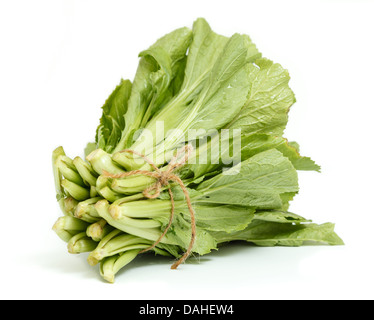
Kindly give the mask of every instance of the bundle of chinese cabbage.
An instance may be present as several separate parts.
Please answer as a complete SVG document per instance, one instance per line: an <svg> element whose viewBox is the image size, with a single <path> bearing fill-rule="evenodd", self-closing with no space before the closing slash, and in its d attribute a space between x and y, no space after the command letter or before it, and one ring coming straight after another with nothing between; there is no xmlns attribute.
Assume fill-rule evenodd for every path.
<svg viewBox="0 0 374 320"><path fill-rule="evenodd" d="M139 54L139 64L133 81L121 80L102 107L102 114L94 142L88 144L82 157L69 158L60 146L53 153L53 168L58 202L64 215L58 219L53 228L60 238L67 242L69 253L88 253L88 264L93 265L100 264L100 273L105 280L113 283L116 273L139 255L152 253L172 257L181 263L197 255L205 255L233 241L246 241L258 246L297 246L316 243L336 245L344 244L334 231L334 223L317 224L289 211L289 203L299 191L297 170L320 171L320 167L311 159L300 155L298 144L283 137L289 110L296 100L289 86L289 74L281 65L263 57L247 35L237 34L227 37L214 33L204 19L198 18L191 29L185 27L175 30L159 39L151 46Z"/></svg>

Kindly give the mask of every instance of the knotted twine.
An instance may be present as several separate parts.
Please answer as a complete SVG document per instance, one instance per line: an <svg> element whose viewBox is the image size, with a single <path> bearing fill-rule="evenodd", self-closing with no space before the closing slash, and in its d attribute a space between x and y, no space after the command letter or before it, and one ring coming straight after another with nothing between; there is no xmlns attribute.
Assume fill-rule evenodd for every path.
<svg viewBox="0 0 374 320"><path fill-rule="evenodd" d="M171 212L168 224L167 226L157 241L151 246L139 252L142 253L151 250L159 244L168 231L172 224L174 216L175 205L174 202L174 197L170 186L170 182L175 182L179 184L184 194L191 218L191 239L187 250L181 258L171 266L171 269L175 269L188 258L192 251L196 238L196 226L195 215L187 188L179 177L173 173L174 170L186 163L193 149L192 145L186 145L179 150L169 163L166 170L162 171L148 158L144 155L133 150L127 149L119 152L124 153L124 152L134 154L144 159L155 171L139 170L135 170L118 174L111 174L107 171L103 171L103 175L115 179L137 175L143 175L155 178L156 182L152 185L144 190L143 194L146 198L153 199L157 198L160 194L163 187L167 187L169 193L171 204ZM178 161L178 159L182 153L185 153L183 158Z"/></svg>

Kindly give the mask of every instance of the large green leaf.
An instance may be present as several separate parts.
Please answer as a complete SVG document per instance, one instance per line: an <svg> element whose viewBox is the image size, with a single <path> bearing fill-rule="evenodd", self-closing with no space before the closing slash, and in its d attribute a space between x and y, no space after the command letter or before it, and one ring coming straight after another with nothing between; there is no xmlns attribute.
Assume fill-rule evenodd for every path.
<svg viewBox="0 0 374 320"><path fill-rule="evenodd" d="M230 234L222 232L213 232L211 233L216 239L218 243L240 240L248 241L261 246L273 246L277 245L284 246L301 246L307 242L318 243L326 243L332 245L342 245L343 241L339 237L334 231L334 224L330 223L325 223L320 225L316 224L300 224L269 222L268 221L254 220L245 230Z"/></svg>
<svg viewBox="0 0 374 320"><path fill-rule="evenodd" d="M261 211L256 211L253 219L256 220L281 223L296 223L311 222L311 221L291 212L275 210L269 210L265 211L264 209L263 211L259 210Z"/></svg>
<svg viewBox="0 0 374 320"><path fill-rule="evenodd" d="M193 23L193 38L188 54L184 80L181 90L181 93L190 100L199 93L202 86L214 64L221 53L228 40L226 36L219 35L212 31L205 19L199 18Z"/></svg>
<svg viewBox="0 0 374 320"><path fill-rule="evenodd" d="M191 101L195 99L201 91L205 83L214 64L221 53L223 48L227 42L228 38L217 34L212 31L209 25L204 19L200 18L194 22L192 33L192 41L188 49L188 53L185 68L183 80L179 93L172 98L147 124L146 126L147 132L139 136L137 141L130 147L143 153L147 154L152 151L153 147L162 141L166 137L163 135L157 135L157 122L163 122L165 133L169 130L178 128L178 124L186 118L183 112L188 112ZM148 132L153 135L147 136Z"/></svg>
<svg viewBox="0 0 374 320"><path fill-rule="evenodd" d="M280 194L288 192L298 192L298 180L297 173L291 162L278 151L273 149L259 153L234 167L200 184L196 189L204 194L203 198L205 202L250 206L258 208L274 209L282 207L282 201Z"/></svg>
<svg viewBox="0 0 374 320"><path fill-rule="evenodd" d="M120 84L117 86L108 98L102 108L102 116L100 120L100 124L97 129L96 136L96 145L107 152L111 152L120 140L123 131L125 127L125 120L124 116L128 108L128 102L131 92L132 86L130 80L121 80Z"/></svg>
<svg viewBox="0 0 374 320"><path fill-rule="evenodd" d="M192 33L190 29L186 28L180 28L168 34L161 38L147 50L141 52L139 56L141 57L133 83L133 89L129 101L128 109L125 115L126 126L120 142L114 151L119 151L132 144L135 131L141 129L141 125L145 116L150 117L164 99L164 95L168 90L169 85L178 72L180 65L178 62L184 58L192 37Z"/></svg>
<svg viewBox="0 0 374 320"><path fill-rule="evenodd" d="M299 151L283 137L264 134L243 134L241 141L242 146L241 153L241 159L245 160L258 153L272 148L276 148L280 152L289 159L297 170L316 171L320 171L320 166L315 163L311 158L300 155Z"/></svg>
<svg viewBox="0 0 374 320"><path fill-rule="evenodd" d="M235 34L229 40L212 32L204 20L200 19L194 24L194 37L189 50L184 81L180 93L169 102L152 120L146 127L147 131L132 147L138 151L147 154L153 153L153 159L159 166L169 159L164 159L164 152L175 148L182 141L187 140L187 131L202 129L206 131L220 128L231 120L239 111L247 101L249 86L249 62L256 59L260 55L248 36ZM157 135L157 122L164 123L165 136ZM146 138L150 131L152 133L151 138ZM157 151L152 150L157 145Z"/></svg>
<svg viewBox="0 0 374 320"><path fill-rule="evenodd" d="M197 226L209 231L224 231L228 233L245 229L250 222L254 219L255 215L254 216L255 209L249 207L220 204L202 203L193 203L194 214L195 214ZM190 221L190 212L185 203L181 201L176 204L176 213L184 215L183 216L185 220ZM169 222L170 209L166 210L164 215L161 215L156 219L165 225Z"/></svg>
<svg viewBox="0 0 374 320"><path fill-rule="evenodd" d="M188 247L190 243L191 239L191 226L190 222L186 221L181 215L176 215L171 226L166 235L167 241L176 245L180 246L185 251ZM212 250L217 249L217 243L214 237L205 229L198 226L196 228L196 239L193 247L193 251L201 255L207 254Z"/></svg>
<svg viewBox="0 0 374 320"><path fill-rule="evenodd" d="M290 108L295 101L295 96L288 84L290 78L288 72L279 65L267 59L259 59L251 66L250 79L250 93L247 102L241 111L231 123L227 127L232 129L236 128L240 128L243 133L266 133L278 135L282 135L284 129L288 120L288 112Z"/></svg>
<svg viewBox="0 0 374 320"><path fill-rule="evenodd" d="M228 41L212 70L209 76L209 79L204 90L195 104L189 114L194 116L188 129L203 129L206 131L213 129L219 129L232 119L239 111L243 106L247 100L249 91L249 80L250 66L248 62L252 61L260 55L248 36L244 35L234 34Z"/></svg>
<svg viewBox="0 0 374 320"><path fill-rule="evenodd" d="M267 134L257 134L253 134L231 135L227 143L225 143L222 134L211 135L211 139L204 140L200 139L200 144L192 153L187 164L180 170L182 176L186 178L191 177L197 178L205 175L208 173L221 171L225 168L233 166L239 162L243 161L261 152L271 149L276 149L289 159L297 170L307 170L320 171L320 166L316 164L313 160L308 157L301 156L298 150L284 138ZM234 145L237 138L241 145Z"/></svg>

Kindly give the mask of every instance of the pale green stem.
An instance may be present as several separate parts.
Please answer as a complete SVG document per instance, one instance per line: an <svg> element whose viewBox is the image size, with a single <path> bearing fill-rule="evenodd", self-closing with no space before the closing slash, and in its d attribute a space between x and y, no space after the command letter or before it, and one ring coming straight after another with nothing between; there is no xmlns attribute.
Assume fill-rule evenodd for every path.
<svg viewBox="0 0 374 320"><path fill-rule="evenodd" d="M77 234L82 232L83 231L88 227L88 223L85 222L76 218L69 216L63 216L58 219L55 223L52 228L61 239L66 242L69 242L72 237Z"/></svg>
<svg viewBox="0 0 374 320"><path fill-rule="evenodd" d="M61 188L62 175L57 164L57 160L61 155L65 155L64 149L60 146L53 151L52 156L52 165L54 177L55 187L57 200L59 201L64 197L64 193L62 187ZM64 208L63 207L60 202L60 206L62 210Z"/></svg>
<svg viewBox="0 0 374 320"><path fill-rule="evenodd" d="M98 196L99 194L97 190L96 186L90 186L90 197L93 198Z"/></svg>
<svg viewBox="0 0 374 320"><path fill-rule="evenodd" d="M68 180L64 179L61 183L61 185L64 189L67 192L75 199L79 201L82 201L87 199L90 197L90 193L88 189L82 187Z"/></svg>
<svg viewBox="0 0 374 320"><path fill-rule="evenodd" d="M79 173L75 170L68 166L66 161L64 161L64 157L65 159L68 157L64 156L59 156L57 160L57 166L58 166L61 173L64 177L66 179L74 183L83 187L85 186L85 184Z"/></svg>
<svg viewBox="0 0 374 320"><path fill-rule="evenodd" d="M79 202L73 198L69 196L60 200L60 201L63 205L64 209L63 211L65 215L71 216L73 217L77 206Z"/></svg>
<svg viewBox="0 0 374 320"><path fill-rule="evenodd" d="M100 200L95 206L96 209L101 217L107 221L111 225L119 230L146 239L153 241L157 241L160 237L162 233L160 228L140 228L127 225L123 223L119 220L114 219L109 212L109 203L105 200ZM168 244L175 244L167 238L167 234L160 242Z"/></svg>
<svg viewBox="0 0 374 320"><path fill-rule="evenodd" d="M101 261L100 268L100 274L103 278L104 279L110 283L114 283L115 276L118 272L121 269L135 259L138 254L140 250L138 249L134 249L136 250L131 250L127 251L122 254L118 254L110 257L105 258Z"/></svg>
<svg viewBox="0 0 374 320"><path fill-rule="evenodd" d="M92 186L96 186L97 173L94 171L90 164L79 157L76 157L73 161L74 164L78 172L85 182Z"/></svg>
<svg viewBox="0 0 374 320"><path fill-rule="evenodd" d="M142 194L144 193L139 193L129 196L123 197L119 199L112 203L118 205L129 202L140 200L145 198L146 197Z"/></svg>
<svg viewBox="0 0 374 320"><path fill-rule="evenodd" d="M103 188L98 190L99 193L102 197L111 202L115 202L117 200L122 198L124 196L114 191L110 188L107 186Z"/></svg>
<svg viewBox="0 0 374 320"><path fill-rule="evenodd" d="M110 240L102 246L99 244L96 249L92 251L89 255L90 259L95 259L96 261L100 261L104 258L110 256L129 250L136 249L148 248L152 243L151 241L144 239L131 235L126 234L122 234L115 237Z"/></svg>
<svg viewBox="0 0 374 320"><path fill-rule="evenodd" d="M162 217L170 215L171 205L170 200L152 199L142 200L122 203L118 201L113 203L109 208L109 212L111 215L120 219L121 217L142 218L151 218ZM175 208L186 205L184 201L175 201Z"/></svg>
<svg viewBox="0 0 374 320"><path fill-rule="evenodd" d="M92 224L87 228L86 232L87 236L91 237L94 241L100 241L108 234L115 229L107 223L103 218L95 223Z"/></svg>
<svg viewBox="0 0 374 320"><path fill-rule="evenodd" d="M94 206L98 201L103 199L100 197L94 197L96 198L91 198L81 202L79 202L76 208L74 216L78 218L91 223L95 222L100 219L100 217L97 212Z"/></svg>
<svg viewBox="0 0 374 320"><path fill-rule="evenodd" d="M85 231L78 234L77 234L70 239L68 243L68 252L74 254L93 251L97 246L98 243L93 240L87 236Z"/></svg>
<svg viewBox="0 0 374 320"><path fill-rule="evenodd" d="M103 150L101 149L97 149L89 154L86 158L86 159L92 166L95 171L100 175L102 174L104 170L112 174L115 174L122 173L124 170L118 167L112 160L111 155L107 153Z"/></svg>

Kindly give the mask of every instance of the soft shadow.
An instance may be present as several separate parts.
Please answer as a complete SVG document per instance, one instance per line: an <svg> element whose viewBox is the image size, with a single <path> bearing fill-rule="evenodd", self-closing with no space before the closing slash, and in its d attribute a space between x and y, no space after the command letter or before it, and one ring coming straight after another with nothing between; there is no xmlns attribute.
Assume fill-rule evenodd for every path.
<svg viewBox="0 0 374 320"><path fill-rule="evenodd" d="M87 261L88 253L75 254L71 254L66 251L61 252L61 250L55 250L53 251L40 252L39 254L34 254L30 257L30 261L32 261L37 265L41 266L45 269L54 270L59 273L67 273L79 275L79 277L101 279L99 272L99 265L94 266L90 266Z"/></svg>
<svg viewBox="0 0 374 320"><path fill-rule="evenodd" d="M251 271L256 271L257 275L264 273L268 274L274 273L274 268L277 274L284 272L288 273L293 272L297 269L298 263L307 255L311 253L310 250L299 250L296 255L288 256L287 261L287 266L283 255L285 252L279 246L275 253L272 249L271 255L266 249L268 247L262 247L243 241L235 241L218 246L218 250L214 250L208 254L202 256L194 254L183 264L190 265L205 265L214 260L230 261L229 257L242 257L248 260L250 254L253 258L253 262L245 266L246 270ZM99 280L102 282L108 283L100 277L99 264L95 266L90 266L87 262L88 253L76 254L78 255L69 254L67 251L61 252L61 248L37 253L29 256L28 261L45 269L56 270L56 273L73 274L82 278ZM164 266L166 271L178 259L171 257L166 257L149 252L138 256L128 265L123 268L118 272L116 277L121 277L122 274L134 270L152 270L151 266ZM237 271L241 271L242 266L239 264L236 268ZM261 269L257 269L260 265ZM218 267L221 264L217 263Z"/></svg>

